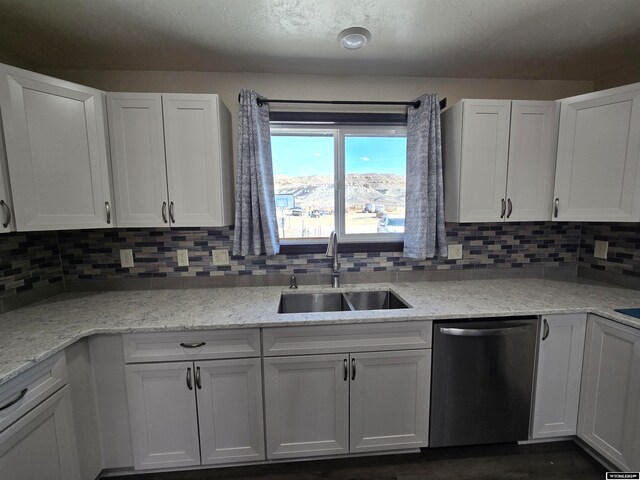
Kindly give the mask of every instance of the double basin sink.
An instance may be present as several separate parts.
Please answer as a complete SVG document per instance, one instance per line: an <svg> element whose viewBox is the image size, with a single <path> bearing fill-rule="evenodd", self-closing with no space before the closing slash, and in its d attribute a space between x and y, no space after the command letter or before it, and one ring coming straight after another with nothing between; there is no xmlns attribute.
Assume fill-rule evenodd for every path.
<svg viewBox="0 0 640 480"><path fill-rule="evenodd" d="M410 306L390 290L374 291L331 292L315 293L282 293L277 313L298 313L321 312L350 311L381 310L411 308Z"/></svg>

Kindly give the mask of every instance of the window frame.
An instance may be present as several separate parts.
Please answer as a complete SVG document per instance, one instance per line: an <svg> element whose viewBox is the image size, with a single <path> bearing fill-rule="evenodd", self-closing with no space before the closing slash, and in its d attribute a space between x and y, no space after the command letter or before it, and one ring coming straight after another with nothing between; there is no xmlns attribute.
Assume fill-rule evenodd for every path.
<svg viewBox="0 0 640 480"><path fill-rule="evenodd" d="M346 234L345 195L346 191L345 150L345 137L349 136L396 137L406 137L407 129L405 125L338 125L331 123L298 124L270 122L271 136L277 135L286 136L313 134L320 132L331 132L334 140L334 226L339 242L350 244L386 244L395 248L404 242L404 233L378 233ZM323 237L307 237L309 238L280 239L281 245L286 246L302 246L323 243Z"/></svg>

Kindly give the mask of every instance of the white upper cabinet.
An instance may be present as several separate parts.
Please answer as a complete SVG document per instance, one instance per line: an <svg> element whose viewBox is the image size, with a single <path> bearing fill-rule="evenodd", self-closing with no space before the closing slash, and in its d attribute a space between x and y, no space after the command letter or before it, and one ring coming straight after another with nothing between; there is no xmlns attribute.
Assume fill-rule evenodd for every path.
<svg viewBox="0 0 640 480"><path fill-rule="evenodd" d="M104 96L101 91L0 64L0 103L17 231L110 227L113 213L110 188L109 169L103 106Z"/></svg>
<svg viewBox="0 0 640 480"><path fill-rule="evenodd" d="M184 226L220 226L233 224L233 182L230 134L230 114L217 95L111 93L107 95L115 191L118 205L118 225L131 227Z"/></svg>
<svg viewBox="0 0 640 480"><path fill-rule="evenodd" d="M154 227L167 225L169 204L167 186L163 130L162 99L160 94L130 93L107 93L109 128L115 196L117 205L117 224L122 227Z"/></svg>
<svg viewBox="0 0 640 480"><path fill-rule="evenodd" d="M530 221L549 220L551 215L557 139L557 103L552 101L513 101L512 105L506 199L507 199L507 211L505 217L508 221Z"/></svg>
<svg viewBox="0 0 640 480"><path fill-rule="evenodd" d="M556 139L555 131L557 123L555 101L463 100L443 113L443 143L445 186L445 213L447 221L460 222L481 222L543 220L550 219Z"/></svg>
<svg viewBox="0 0 640 480"><path fill-rule="evenodd" d="M1 126L1 121L0 124L0 233L11 232L15 227L12 202L10 192L8 173L6 166L5 150Z"/></svg>
<svg viewBox="0 0 640 480"><path fill-rule="evenodd" d="M640 83L563 99L561 105L555 188L555 200L557 207L553 218L564 221L640 221L640 174L639 170L640 156Z"/></svg>
<svg viewBox="0 0 640 480"><path fill-rule="evenodd" d="M170 214L172 225L179 226L213 226L230 225L235 220L232 218L233 192L230 134L230 114L216 95L164 94L162 98L164 115L166 156L170 205Z"/></svg>

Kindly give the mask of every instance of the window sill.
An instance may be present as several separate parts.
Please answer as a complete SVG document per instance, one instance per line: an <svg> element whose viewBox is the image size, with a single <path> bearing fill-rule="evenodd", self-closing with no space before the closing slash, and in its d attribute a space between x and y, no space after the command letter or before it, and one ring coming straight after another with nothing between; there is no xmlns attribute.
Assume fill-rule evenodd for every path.
<svg viewBox="0 0 640 480"><path fill-rule="evenodd" d="M338 244L338 253L358 253L381 252L399 252L403 251L404 242L400 241L394 242L344 242ZM280 249L280 254L290 255L297 254L309 254L326 253L327 245L327 241L322 242L299 244L281 244Z"/></svg>

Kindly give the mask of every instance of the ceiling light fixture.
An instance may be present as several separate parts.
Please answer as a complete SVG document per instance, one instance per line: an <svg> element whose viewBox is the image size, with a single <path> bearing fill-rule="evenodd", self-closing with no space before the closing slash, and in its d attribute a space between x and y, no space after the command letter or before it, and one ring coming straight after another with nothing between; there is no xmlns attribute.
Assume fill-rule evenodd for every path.
<svg viewBox="0 0 640 480"><path fill-rule="evenodd" d="M371 33L367 29L360 27L353 27L343 30L338 36L338 40L345 49L352 50L363 48L371 38Z"/></svg>

